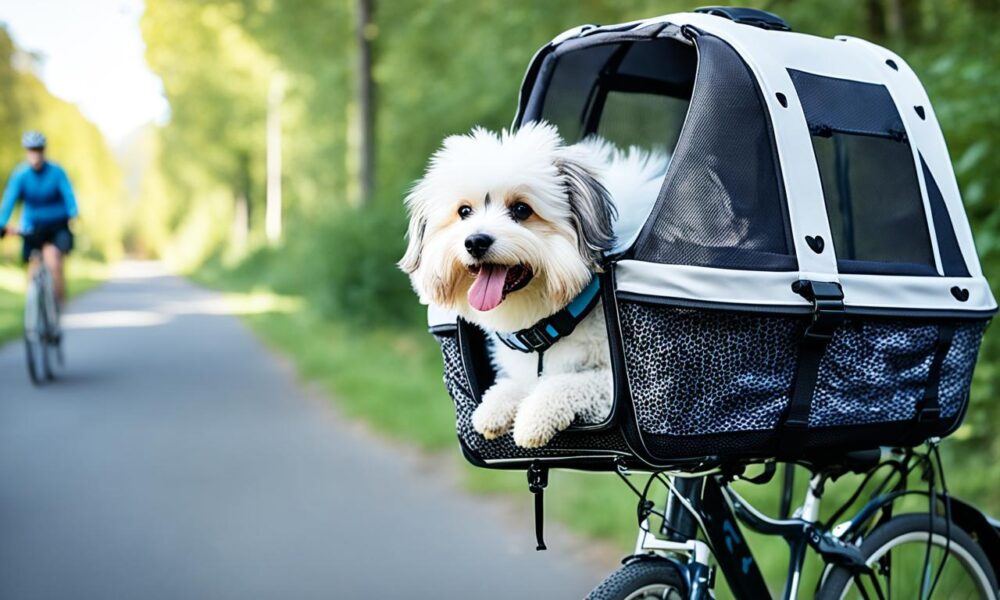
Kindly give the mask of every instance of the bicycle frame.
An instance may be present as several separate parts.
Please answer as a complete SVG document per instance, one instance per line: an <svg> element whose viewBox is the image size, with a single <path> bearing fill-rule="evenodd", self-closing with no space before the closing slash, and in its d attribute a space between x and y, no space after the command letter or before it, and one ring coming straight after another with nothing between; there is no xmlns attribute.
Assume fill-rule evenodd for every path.
<svg viewBox="0 0 1000 600"><path fill-rule="evenodd" d="M45 324L50 330L58 318L55 305L55 298L51 275L40 252L36 250L32 254L28 263L34 266L27 296L25 322L26 331L30 331L43 338L49 335L51 331L33 331L38 321L37 315L32 314L33 309L45 310Z"/></svg>
<svg viewBox="0 0 1000 600"><path fill-rule="evenodd" d="M676 478L671 499L684 498L668 504L666 524L670 523L670 531L663 531L664 535L687 538L682 541L656 538L644 529L640 531L636 547L636 555L652 552L685 552L691 557L687 563L675 561L687 576L691 599L708 598L711 585L708 555L712 554L736 598L770 598L770 592L737 521L753 530L766 535L781 535L789 545L791 558L783 598L793 599L797 592L810 534L819 511L819 498L811 482L800 518L788 519L772 519L759 513L748 504L716 474L697 478ZM704 533L707 543L695 539L699 530ZM680 517L682 512L697 519Z"/></svg>
<svg viewBox="0 0 1000 600"><path fill-rule="evenodd" d="M810 479L804 500L794 518L771 518L759 512L728 484L733 478L722 474L691 476L676 475L672 481L663 481L670 489L659 536L650 533L648 518L642 521L633 559L642 559L652 556L672 561L687 579L690 599L711 598L713 570L708 561L712 555L736 598L770 598L771 594L739 524L761 534L782 537L789 546L788 568L782 598L789 600L795 598L799 590L806 553L811 547L828 566L839 564L855 569L859 577L868 571L860 551L849 541L870 526L878 514L890 515L893 503L903 496L916 495L931 498L927 490L905 490L899 486L884 493L879 492L854 514L829 531L819 523L820 504L826 482L841 471L815 470ZM937 496L946 502L951 520L956 526L974 534L996 568L1000 563L1000 556L991 555L1000 550L1000 529L976 508L949 495ZM674 557L665 557L664 553L688 555L686 562ZM880 466L885 464L882 457L876 462ZM705 541L697 538L700 531ZM905 487L905 472L901 480ZM791 493L784 490L783 498Z"/></svg>

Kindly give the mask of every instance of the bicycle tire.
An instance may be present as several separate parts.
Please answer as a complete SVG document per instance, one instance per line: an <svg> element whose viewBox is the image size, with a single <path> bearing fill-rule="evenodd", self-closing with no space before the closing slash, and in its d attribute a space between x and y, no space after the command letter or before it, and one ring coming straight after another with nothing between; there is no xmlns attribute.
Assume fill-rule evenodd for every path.
<svg viewBox="0 0 1000 600"><path fill-rule="evenodd" d="M638 559L624 565L612 573L587 596L587 600L643 600L647 599L668 600L680 600L688 597L687 582L676 565L669 561L654 557L646 559Z"/></svg>
<svg viewBox="0 0 1000 600"><path fill-rule="evenodd" d="M43 301L36 281L30 281L26 294L24 324L24 338L28 372L31 382L36 386L42 385L47 379L45 338L44 309Z"/></svg>
<svg viewBox="0 0 1000 600"><path fill-rule="evenodd" d="M42 372L46 381L53 381L55 376L51 363L50 356L52 344L51 326L49 322L48 291L43 288L43 293L38 295L38 300L39 304L38 311L39 318L38 329L38 341L40 348Z"/></svg>
<svg viewBox="0 0 1000 600"><path fill-rule="evenodd" d="M24 338L27 367L30 381L37 386L42 385L45 381L43 370L40 364L40 360L38 356L41 349L41 344L36 341L32 341L27 333Z"/></svg>
<svg viewBox="0 0 1000 600"><path fill-rule="evenodd" d="M914 513L896 517L877 527L862 543L860 548L866 564L872 565L886 557L885 565L895 564L905 573L907 564L915 567L909 572L922 573L923 554L926 550L928 538L939 552L932 553L930 580L934 579L940 564L940 552L947 546L947 561L942 569L953 569L956 564L961 565L969 576L969 584L978 594L978 598L997 599L997 578L985 553L972 537L953 522L949 525L943 517L936 517L932 520L928 514ZM856 580L848 570L842 567L834 567L828 574L817 596L817 600L838 600L854 596L850 592L858 593ZM919 597L920 580L901 579L905 585L909 584L911 593L890 592L891 597ZM901 548L905 544L912 544L908 550L920 564L902 561L890 553ZM953 592L940 588L946 579L942 575L933 591L932 597L947 598L953 597ZM894 586L900 579L892 580L890 573L889 581Z"/></svg>
<svg viewBox="0 0 1000 600"><path fill-rule="evenodd" d="M46 381L50 382L56 380L56 375L53 366L53 360L52 355L54 346L51 342L47 341L43 343L43 359L42 363L44 368L44 373Z"/></svg>

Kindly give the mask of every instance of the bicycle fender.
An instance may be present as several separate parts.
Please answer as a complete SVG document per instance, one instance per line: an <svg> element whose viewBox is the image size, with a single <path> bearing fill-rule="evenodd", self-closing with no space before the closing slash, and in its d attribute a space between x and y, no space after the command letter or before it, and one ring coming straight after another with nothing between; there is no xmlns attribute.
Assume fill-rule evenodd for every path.
<svg viewBox="0 0 1000 600"><path fill-rule="evenodd" d="M978 545L982 548L989 560L995 574L1000 574L1000 535L983 512L974 506L956 498L951 497L951 512L953 522L969 534Z"/></svg>

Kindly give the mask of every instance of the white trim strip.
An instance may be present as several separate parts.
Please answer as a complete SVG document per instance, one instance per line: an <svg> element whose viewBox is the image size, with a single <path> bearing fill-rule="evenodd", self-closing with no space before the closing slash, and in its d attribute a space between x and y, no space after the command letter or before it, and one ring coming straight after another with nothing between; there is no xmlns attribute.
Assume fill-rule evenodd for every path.
<svg viewBox="0 0 1000 600"><path fill-rule="evenodd" d="M845 297L845 305L849 307L891 309L919 309L961 311L990 311L998 308L986 280L980 277L967 278L841 274L840 278ZM960 301L950 292L953 287L968 291L968 301Z"/></svg>
<svg viewBox="0 0 1000 600"><path fill-rule="evenodd" d="M736 270L683 265L664 265L633 260L625 260L617 263L615 272L618 291L656 297L664 297L695 301L766 306L791 306L810 307L810 303L791 289L792 284L801 278L798 271L771 272Z"/></svg>
<svg viewBox="0 0 1000 600"><path fill-rule="evenodd" d="M829 281L824 273L749 271L682 265L665 265L625 259L616 265L617 291L642 295L691 301L766 307L809 307L810 303L791 290L792 283L800 279ZM997 306L986 280L980 277L956 278L924 276L862 275L842 274L838 277L844 289L846 307L897 310L929 310L974 312L995 310ZM969 292L968 301L961 302L950 292L954 286Z"/></svg>
<svg viewBox="0 0 1000 600"><path fill-rule="evenodd" d="M428 305L427 317L428 327L431 328L448 325L452 325L456 324L457 318L457 313L442 308L434 305Z"/></svg>

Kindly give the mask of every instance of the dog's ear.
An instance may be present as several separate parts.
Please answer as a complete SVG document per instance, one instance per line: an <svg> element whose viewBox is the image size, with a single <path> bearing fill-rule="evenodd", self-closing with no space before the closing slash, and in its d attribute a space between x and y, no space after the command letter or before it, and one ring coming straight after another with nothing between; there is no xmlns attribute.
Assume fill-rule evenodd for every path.
<svg viewBox="0 0 1000 600"><path fill-rule="evenodd" d="M414 190L405 200L410 217L406 236L408 243L404 254L397 264L405 273L412 275L420 266L427 220L425 213L424 205L419 196L419 190Z"/></svg>
<svg viewBox="0 0 1000 600"><path fill-rule="evenodd" d="M579 252L588 262L592 270L600 270L603 253L612 248L615 240L613 224L617 214L614 204L607 189L599 180L585 158L574 152L563 150L556 159L555 164L567 190L569 201L569 206L577 233Z"/></svg>

